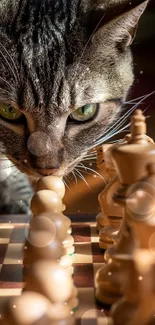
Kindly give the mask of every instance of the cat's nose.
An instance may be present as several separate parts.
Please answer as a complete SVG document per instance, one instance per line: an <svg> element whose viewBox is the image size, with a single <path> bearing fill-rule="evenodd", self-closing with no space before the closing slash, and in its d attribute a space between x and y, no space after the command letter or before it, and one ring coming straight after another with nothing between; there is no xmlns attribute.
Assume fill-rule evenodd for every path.
<svg viewBox="0 0 155 325"><path fill-rule="evenodd" d="M48 176L53 174L57 172L59 169L60 168L56 168L48 169L42 168L40 169L40 168L36 170L40 173L40 174L44 176Z"/></svg>

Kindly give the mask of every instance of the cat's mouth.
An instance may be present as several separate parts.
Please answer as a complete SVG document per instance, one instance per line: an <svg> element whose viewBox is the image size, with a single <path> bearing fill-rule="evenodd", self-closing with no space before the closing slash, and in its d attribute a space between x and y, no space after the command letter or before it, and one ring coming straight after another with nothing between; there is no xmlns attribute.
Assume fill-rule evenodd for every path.
<svg viewBox="0 0 155 325"><path fill-rule="evenodd" d="M22 161L20 161L12 157L8 157L19 170L23 173L27 174L27 175L35 178L38 179L44 176L49 176L53 175L54 176L63 177L70 173L74 168L81 160L82 158L85 154L81 155L83 156L78 157L71 163L66 166L62 165L61 167L49 168L35 168L31 165L29 161L25 159Z"/></svg>

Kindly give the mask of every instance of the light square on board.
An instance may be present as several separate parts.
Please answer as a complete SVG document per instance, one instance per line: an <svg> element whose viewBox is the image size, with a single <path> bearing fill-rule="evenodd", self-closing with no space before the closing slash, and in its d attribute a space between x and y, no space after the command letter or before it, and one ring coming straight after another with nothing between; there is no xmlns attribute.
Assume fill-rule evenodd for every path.
<svg viewBox="0 0 155 325"><path fill-rule="evenodd" d="M90 231L91 229L91 242L96 243L100 242L99 241L99 235L97 231L97 228L95 223L91 224Z"/></svg>
<svg viewBox="0 0 155 325"><path fill-rule="evenodd" d="M87 243L81 242L83 243L75 243L75 250L74 259L75 263L90 263L94 262L92 260L92 256L91 243Z"/></svg>

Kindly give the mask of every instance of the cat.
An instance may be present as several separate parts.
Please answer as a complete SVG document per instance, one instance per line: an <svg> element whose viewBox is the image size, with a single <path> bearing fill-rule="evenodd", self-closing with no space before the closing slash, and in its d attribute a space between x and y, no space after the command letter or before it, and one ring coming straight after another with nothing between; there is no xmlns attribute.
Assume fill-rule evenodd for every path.
<svg viewBox="0 0 155 325"><path fill-rule="evenodd" d="M130 46L134 37L138 22L147 5L148 1L136 0L71 0L0 0L0 143L3 148L3 152L21 172L38 178L47 175L54 175L62 177L72 171L76 165L91 148L95 146L118 115L123 103L134 80L132 58Z"/></svg>

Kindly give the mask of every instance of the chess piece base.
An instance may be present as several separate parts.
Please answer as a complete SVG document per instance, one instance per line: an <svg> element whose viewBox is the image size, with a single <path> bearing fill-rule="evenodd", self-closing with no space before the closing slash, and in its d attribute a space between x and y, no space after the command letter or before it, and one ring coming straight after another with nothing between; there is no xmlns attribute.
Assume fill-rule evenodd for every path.
<svg viewBox="0 0 155 325"><path fill-rule="evenodd" d="M136 310L137 305L135 304L130 303L123 297L112 306L110 313L110 315L113 319L115 325L121 325L123 324L128 325L131 321L132 320Z"/></svg>
<svg viewBox="0 0 155 325"><path fill-rule="evenodd" d="M104 305L104 304L108 305L112 305L113 304L121 298L121 295L113 294L111 297L111 293L108 292L104 290L104 291L99 290L101 289L96 289L96 294L95 292L96 299L100 304ZM120 325L122 325L121 323Z"/></svg>
<svg viewBox="0 0 155 325"><path fill-rule="evenodd" d="M122 297L120 286L120 263L113 259L114 260L110 263L103 265L97 272L95 278L96 298L100 303L105 304L112 304Z"/></svg>

